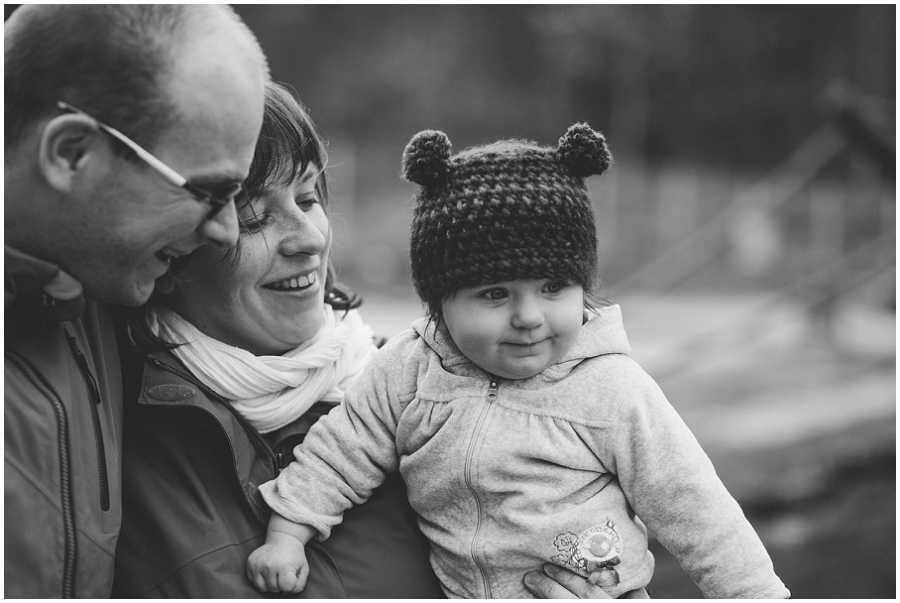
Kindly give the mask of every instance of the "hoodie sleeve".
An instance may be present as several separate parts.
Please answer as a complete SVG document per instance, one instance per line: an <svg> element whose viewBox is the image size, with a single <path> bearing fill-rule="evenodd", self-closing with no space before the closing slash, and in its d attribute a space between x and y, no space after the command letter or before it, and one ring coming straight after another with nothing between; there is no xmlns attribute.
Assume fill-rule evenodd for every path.
<svg viewBox="0 0 900 603"><path fill-rule="evenodd" d="M711 462L691 432L652 379L635 365L631 364L628 388L624 388L609 432L604 459L611 471L616 474L628 500L637 514L665 547L675 556L707 598L787 598L790 594L774 571L771 560L755 531L746 519L739 505L728 492L717 475Z"/></svg>
<svg viewBox="0 0 900 603"><path fill-rule="evenodd" d="M341 522L344 510L365 501L399 464L395 440L397 425L402 408L411 396L399 396L402 378L397 369L404 365L400 346L390 344L377 352L354 386L348 390L343 401L313 426L302 443L294 449L295 460L282 471L277 478L260 486L263 497L273 510L289 520L311 526L318 531L320 540L327 540L333 527Z"/></svg>

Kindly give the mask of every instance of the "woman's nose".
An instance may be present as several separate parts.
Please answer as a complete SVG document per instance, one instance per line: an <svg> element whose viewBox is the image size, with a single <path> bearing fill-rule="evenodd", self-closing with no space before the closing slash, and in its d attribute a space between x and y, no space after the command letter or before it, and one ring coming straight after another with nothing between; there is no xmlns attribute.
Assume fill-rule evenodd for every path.
<svg viewBox="0 0 900 603"><path fill-rule="evenodd" d="M313 255L319 254L326 248L328 241L328 226L327 219L323 218L320 224L312 220L309 215L299 211L295 218L291 220L280 244L280 251L285 255L294 255L302 253Z"/></svg>
<svg viewBox="0 0 900 603"><path fill-rule="evenodd" d="M239 234L238 220L234 202L232 201L224 207L211 219L204 219L198 227L197 231L203 238L205 243L209 243L222 248L229 248L234 246L237 242Z"/></svg>
<svg viewBox="0 0 900 603"><path fill-rule="evenodd" d="M544 321L544 315L540 304L535 300L529 297L517 300L511 319L511 323L513 327L520 329L533 329L542 325Z"/></svg>

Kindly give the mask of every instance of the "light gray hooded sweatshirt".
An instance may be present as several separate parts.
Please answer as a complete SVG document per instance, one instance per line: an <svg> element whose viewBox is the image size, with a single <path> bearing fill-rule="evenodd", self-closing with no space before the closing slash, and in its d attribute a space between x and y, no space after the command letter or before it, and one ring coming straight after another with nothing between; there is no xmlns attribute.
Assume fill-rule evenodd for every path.
<svg viewBox="0 0 900 603"><path fill-rule="evenodd" d="M390 471L400 470L408 486L410 501L432 546L431 563L449 598L533 598L522 582L525 573L551 561L585 575L603 566L614 569L620 579L611 596L648 585L655 565L647 546L646 524L709 598L783 598L789 596L758 536L719 479L709 459L653 380L626 355L630 350L618 305L590 314L571 350L556 364L526 380L501 380L491 376L464 357L448 336L423 318L380 350L342 404L317 423L294 452L297 460L260 489L271 508L289 520L313 526L325 540L346 509L365 500Z"/></svg>

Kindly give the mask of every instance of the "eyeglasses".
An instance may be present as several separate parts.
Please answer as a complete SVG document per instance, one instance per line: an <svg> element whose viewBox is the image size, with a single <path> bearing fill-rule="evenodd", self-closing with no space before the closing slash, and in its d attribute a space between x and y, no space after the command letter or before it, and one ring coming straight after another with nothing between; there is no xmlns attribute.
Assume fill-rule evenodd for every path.
<svg viewBox="0 0 900 603"><path fill-rule="evenodd" d="M217 194L203 189L189 182L182 176L163 162L122 133L84 112L62 101L58 101L57 105L62 110L84 116L95 122L99 128L112 136L131 150L141 159L162 176L168 182L187 191L198 201L207 203L212 207L206 216L206 220L211 220L240 192L242 187L241 183L229 183L224 191Z"/></svg>

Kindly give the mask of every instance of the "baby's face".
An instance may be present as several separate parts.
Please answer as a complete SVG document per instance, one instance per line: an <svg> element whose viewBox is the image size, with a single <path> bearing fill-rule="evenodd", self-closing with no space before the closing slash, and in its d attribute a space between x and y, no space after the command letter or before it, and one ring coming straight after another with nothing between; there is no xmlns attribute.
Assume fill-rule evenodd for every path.
<svg viewBox="0 0 900 603"><path fill-rule="evenodd" d="M513 379L523 379L536 375L559 360L571 349L581 328L583 313L583 287L563 281L542 279L509 281L459 289L442 306L443 318L455 343L468 358L484 370L498 377Z"/></svg>

